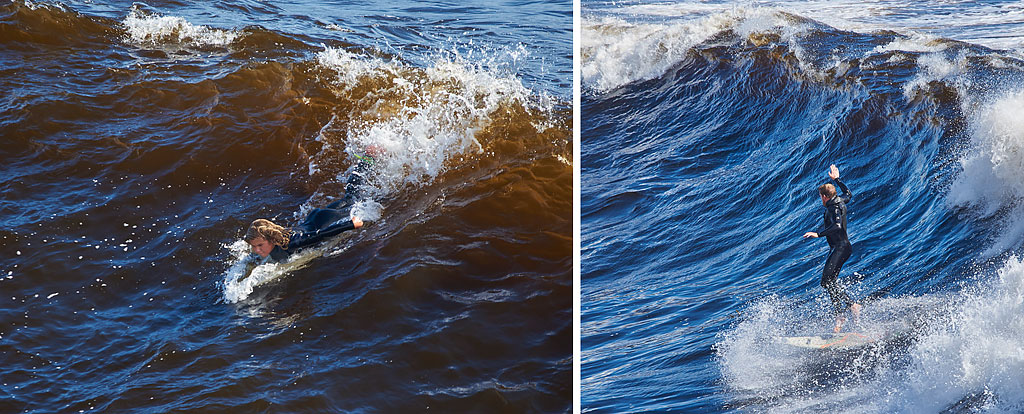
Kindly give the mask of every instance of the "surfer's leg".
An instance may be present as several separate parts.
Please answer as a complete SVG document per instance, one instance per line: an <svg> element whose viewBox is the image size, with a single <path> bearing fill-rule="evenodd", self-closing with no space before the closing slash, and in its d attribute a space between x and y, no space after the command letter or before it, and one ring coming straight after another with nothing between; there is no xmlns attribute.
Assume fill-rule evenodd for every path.
<svg viewBox="0 0 1024 414"><path fill-rule="evenodd" d="M344 199L339 199L334 201L326 206L325 208L330 209L338 210L342 209L343 205L347 204L345 199L343 198Z"/></svg>
<svg viewBox="0 0 1024 414"><path fill-rule="evenodd" d="M349 175L346 183L344 199L345 204L352 204L365 198L363 185L365 180L364 174L366 174L369 167L364 163L360 163Z"/></svg>
<svg viewBox="0 0 1024 414"><path fill-rule="evenodd" d="M833 315L840 316L848 307L847 301L849 300L844 291L840 287L837 279L842 266L841 255L837 249L833 249L830 253L823 269L821 284L829 296L833 305Z"/></svg>
<svg viewBox="0 0 1024 414"><path fill-rule="evenodd" d="M351 220L354 228L360 228L363 224L361 218L353 216L352 211L353 206L347 198L342 200L338 200L328 205L328 209L322 209L322 210L331 212L331 221L326 224L322 223L316 228L318 229L333 225L341 221Z"/></svg>
<svg viewBox="0 0 1024 414"><path fill-rule="evenodd" d="M839 332L845 320L842 313L839 303L840 299L836 288L839 266L837 260L839 256L835 250L831 250L824 267L821 281L821 285L829 296L833 307L832 313L836 319L834 327L834 332Z"/></svg>
<svg viewBox="0 0 1024 414"><path fill-rule="evenodd" d="M842 288L836 281L836 287L840 293L842 302L846 308L844 310L849 310L852 315L853 320L855 324L859 323L860 312L863 306L860 304L853 301L849 296L845 288ZM841 245L836 249L841 251L839 266L840 270L842 267L852 254L852 247L849 243ZM839 271L836 270L837 280Z"/></svg>
<svg viewBox="0 0 1024 414"><path fill-rule="evenodd" d="M833 306L833 314L836 318L836 322L834 330L836 332L840 331L845 320L844 314L846 310L850 309L853 304L846 292L838 283L838 276L843 265L850 255L850 250L848 246L839 246L830 252L823 271L821 284L828 294Z"/></svg>

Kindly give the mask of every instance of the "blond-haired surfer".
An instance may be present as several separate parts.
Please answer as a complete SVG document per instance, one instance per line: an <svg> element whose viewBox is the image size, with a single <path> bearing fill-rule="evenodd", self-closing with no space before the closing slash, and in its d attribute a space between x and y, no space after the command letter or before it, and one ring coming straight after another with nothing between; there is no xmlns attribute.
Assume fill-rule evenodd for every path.
<svg viewBox="0 0 1024 414"><path fill-rule="evenodd" d="M352 206L362 198L361 189L365 175L375 162L374 157L378 156L384 151L376 146L371 146L365 155L357 155L358 162L347 181L344 198L333 202L324 208L319 208L312 210L296 229L287 229L267 219L257 219L251 223L244 237L261 262L273 261L278 262L284 261L289 255L297 250L349 230L357 229L363 226L363 221L352 214Z"/></svg>
<svg viewBox="0 0 1024 414"><path fill-rule="evenodd" d="M852 246L849 240L847 230L847 209L846 204L852 200L852 193L848 188L839 178L839 171L836 165L832 164L828 173L829 176L843 192L840 196L837 192L835 187L829 182L818 187L819 196L825 208L823 227L818 231L804 233L803 238L812 238L825 237L830 247L830 251L823 270L821 284L828 294L833 304L833 312L836 319L834 331L839 333L845 321L845 312L849 310L856 321L863 306L851 300L845 289L838 282L838 276L842 267L852 253Z"/></svg>

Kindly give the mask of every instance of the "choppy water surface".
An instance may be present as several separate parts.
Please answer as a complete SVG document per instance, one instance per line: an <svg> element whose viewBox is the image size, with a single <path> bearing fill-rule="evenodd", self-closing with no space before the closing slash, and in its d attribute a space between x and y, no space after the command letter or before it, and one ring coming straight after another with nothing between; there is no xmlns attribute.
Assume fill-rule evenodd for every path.
<svg viewBox="0 0 1024 414"><path fill-rule="evenodd" d="M1024 409L1024 361L1019 343L1024 336L1024 268L1021 264L1024 223L1020 200L1024 195L1024 10L1018 2L583 2L582 65L582 394L584 412L788 412L911 413L1019 412ZM815 193L833 162L855 194L848 216L854 251L841 276L867 305L861 330L880 334L911 328L910 335L855 353L802 352L772 344L772 335L813 334L831 328L819 275L828 249L824 241L800 238L820 225L821 204Z"/></svg>
<svg viewBox="0 0 1024 414"><path fill-rule="evenodd" d="M501 2L472 7L439 2L220 2L196 4L173 2L13 2L0 2L0 117L2 186L0 244L0 361L4 367L0 412L563 412L571 400L571 83L571 2ZM304 213L341 195L354 155L371 144L387 150L368 182L370 199L360 206L368 225L281 265L260 266L244 279L244 226L260 216L295 225Z"/></svg>

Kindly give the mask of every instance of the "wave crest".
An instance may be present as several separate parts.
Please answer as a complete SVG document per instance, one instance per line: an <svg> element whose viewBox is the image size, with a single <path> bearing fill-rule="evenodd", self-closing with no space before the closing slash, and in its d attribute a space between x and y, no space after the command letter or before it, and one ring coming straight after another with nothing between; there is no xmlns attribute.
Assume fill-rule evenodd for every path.
<svg viewBox="0 0 1024 414"><path fill-rule="evenodd" d="M180 17L170 16L161 16L144 12L138 7L133 7L126 18L122 22L127 34L131 41L144 44L192 46L226 46L231 44L240 36L239 32L211 28L199 25L195 25Z"/></svg>

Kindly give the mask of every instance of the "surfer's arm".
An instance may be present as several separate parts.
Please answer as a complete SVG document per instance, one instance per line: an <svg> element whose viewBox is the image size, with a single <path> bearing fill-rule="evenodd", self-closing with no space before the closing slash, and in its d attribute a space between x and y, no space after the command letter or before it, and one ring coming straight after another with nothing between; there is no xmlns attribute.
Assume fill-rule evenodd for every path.
<svg viewBox="0 0 1024 414"><path fill-rule="evenodd" d="M826 211L823 218L824 222L823 226L814 232L808 232L804 237L830 237L832 234L841 230L840 212L838 210L838 204L832 204L826 207ZM813 236L809 235L813 233Z"/></svg>
<svg viewBox="0 0 1024 414"><path fill-rule="evenodd" d="M289 250L305 247L321 241L327 238L335 236L345 231L351 230L362 226L362 221L357 219L353 220L340 220L322 229L310 232L293 235L288 245Z"/></svg>
<svg viewBox="0 0 1024 414"><path fill-rule="evenodd" d="M841 223L837 220L838 216L836 212L830 210L826 216L826 221L824 226L816 232L819 237L828 237L841 229Z"/></svg>
<svg viewBox="0 0 1024 414"><path fill-rule="evenodd" d="M844 204L848 204L852 200L853 194L845 184L837 177L832 180L836 183L836 185L842 190L842 194L838 195Z"/></svg>
<svg viewBox="0 0 1024 414"><path fill-rule="evenodd" d="M335 236L345 231L352 230L361 226L362 222L357 219L352 219L348 220L340 220L329 226L316 232L316 233L320 235L320 239L322 239Z"/></svg>
<svg viewBox="0 0 1024 414"><path fill-rule="evenodd" d="M835 164L831 164L829 170L828 175L836 184L842 191L842 194L839 195L841 201L845 204L849 203L852 199L853 194L845 184L840 180L840 176L838 168Z"/></svg>

